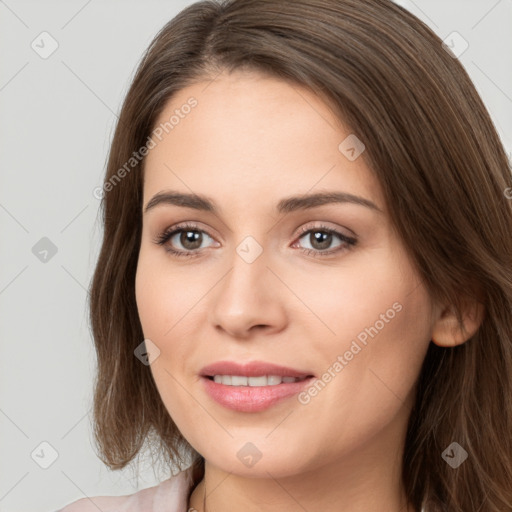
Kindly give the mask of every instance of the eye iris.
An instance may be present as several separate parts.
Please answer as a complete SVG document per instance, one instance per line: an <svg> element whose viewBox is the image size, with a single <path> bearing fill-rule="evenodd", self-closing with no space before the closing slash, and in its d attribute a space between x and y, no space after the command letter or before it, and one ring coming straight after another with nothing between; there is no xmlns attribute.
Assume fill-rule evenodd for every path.
<svg viewBox="0 0 512 512"><path fill-rule="evenodd" d="M202 233L195 231L182 231L180 238L180 243L188 250L192 250L196 249L200 247L202 242ZM188 244L191 243L191 245Z"/></svg>
<svg viewBox="0 0 512 512"><path fill-rule="evenodd" d="M310 241L315 242L311 244L315 249L319 249L319 250L328 248L330 246L332 239L332 234L324 232L312 232L310 235Z"/></svg>

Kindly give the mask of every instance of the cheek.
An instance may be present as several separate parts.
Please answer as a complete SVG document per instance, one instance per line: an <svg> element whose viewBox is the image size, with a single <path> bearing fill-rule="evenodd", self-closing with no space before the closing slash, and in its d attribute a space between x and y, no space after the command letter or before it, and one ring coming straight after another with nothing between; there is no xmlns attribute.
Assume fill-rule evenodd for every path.
<svg viewBox="0 0 512 512"><path fill-rule="evenodd" d="M317 404L330 402L339 404L340 415L345 415L352 405L358 409L356 416L364 411L371 415L380 410L389 414L401 407L414 386L427 350L431 335L430 306L428 294L402 254L396 254L363 263L357 271L334 273L316 280L315 292L308 295L308 304L318 315L329 331L314 317L304 322L304 332L309 331L306 338L323 340L311 350L317 368L329 370L336 375L321 391ZM317 293L321 284L330 293ZM312 281L308 280L303 289L312 285ZM330 375L323 374L328 381Z"/></svg>
<svg viewBox="0 0 512 512"><path fill-rule="evenodd" d="M165 309L165 305L161 301L162 299L160 287L154 267L145 263L147 262L143 257L139 259L135 281L135 292L138 312L145 338L151 339L160 337L163 328L162 313Z"/></svg>
<svg viewBox="0 0 512 512"><path fill-rule="evenodd" d="M310 387L301 398L301 419L304 424L314 424L319 438L332 439L328 446L320 440L316 449L325 459L331 457L332 453L363 446L380 431L399 421L407 422L405 416L413 405L415 385L429 342L429 326L425 309L426 297L419 293L410 293L409 287L401 290L395 287L390 296L367 295L367 308L361 311L347 299L343 302L347 310L330 317L338 333L333 343L322 342L311 355L323 373L318 378L326 384ZM382 312L384 320L379 316Z"/></svg>
<svg viewBox="0 0 512 512"><path fill-rule="evenodd" d="M191 277L177 269L170 273L169 266L161 265L165 258L156 258L146 254L142 249L139 259L135 282L135 292L138 312L144 334L148 338L163 341L171 339L176 329L181 329L194 314L195 310L194 305L198 303L201 296L200 291L189 285Z"/></svg>
<svg viewBox="0 0 512 512"><path fill-rule="evenodd" d="M349 349L351 341L356 338L363 341L372 339L372 334L390 331L389 325L400 323L404 315L403 311L404 301L410 302L408 294L412 288L411 284L392 261L384 263L384 258L370 254L365 257L355 255L346 265L331 269L312 270L301 272L299 279L291 270L286 273L282 272L283 280L289 284L300 301L289 300L296 314L294 321L304 329L304 339L325 341L322 345L326 351Z"/></svg>
<svg viewBox="0 0 512 512"><path fill-rule="evenodd" d="M160 351L159 356L153 361L149 367L159 393L168 412L180 430L188 431L192 429L189 423L202 418L196 418L197 411L190 407L190 397L184 389L184 381L182 373L188 362L190 346L185 343L178 343L187 336L183 329L195 310L190 307L198 301L190 296L190 292L180 292L180 279L184 280L178 273L171 275L148 257L141 250L135 281L135 290L138 312L145 339L149 339L156 344Z"/></svg>
<svg viewBox="0 0 512 512"><path fill-rule="evenodd" d="M346 302L346 310L339 313L335 329L340 333L335 344L325 350L324 355L329 355L325 362L331 365L341 357L342 369L337 372L340 376L329 391L330 397L326 397L327 401L340 404L340 410L353 409L352 413L377 423L387 421L394 416L403 405L412 399L412 392L429 344L430 328L427 294L419 288L410 293L414 287L412 281L408 286L395 286L381 294L369 294L366 298L366 307L359 309L357 299L354 304ZM349 406L346 397L351 397Z"/></svg>
<svg viewBox="0 0 512 512"><path fill-rule="evenodd" d="M187 398L186 394L182 397L179 383L186 379L195 378L197 353L198 344L193 341L202 338L197 331L204 323L204 317L207 306L204 296L212 285L208 280L203 281L189 272L185 272L179 268L171 269L166 259L142 250L138 264L135 282L135 292L139 317L145 339L150 339L159 349L159 355L150 367L157 385L166 404L179 402L178 397ZM179 380L175 380L171 376L176 376Z"/></svg>
<svg viewBox="0 0 512 512"><path fill-rule="evenodd" d="M402 309L384 327L372 341L372 350L370 354L369 368L373 369L375 378L390 392L401 398L405 399L418 377L430 340L431 331L429 302L427 294L420 286L412 292L404 290L398 298Z"/></svg>
<svg viewBox="0 0 512 512"><path fill-rule="evenodd" d="M407 358L407 353L417 349L415 342L429 336L430 305L427 292L409 262L405 253L396 242L389 240L380 248L360 254L350 263L350 270L342 268L340 272L332 272L322 278L323 289L316 281L315 293L309 295L315 310L321 313L321 317L330 328L337 349L349 349L352 341L357 340L362 347L374 346L376 351L392 349L398 353L395 357L400 358L400 352ZM328 290L328 293L319 293L320 289Z"/></svg>

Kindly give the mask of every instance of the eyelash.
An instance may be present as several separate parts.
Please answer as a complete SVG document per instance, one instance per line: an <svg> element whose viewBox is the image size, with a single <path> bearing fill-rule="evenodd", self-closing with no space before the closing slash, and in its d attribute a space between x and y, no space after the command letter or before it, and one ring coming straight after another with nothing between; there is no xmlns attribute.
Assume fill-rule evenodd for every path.
<svg viewBox="0 0 512 512"><path fill-rule="evenodd" d="M357 243L357 239L345 235L331 228L322 225L311 228L302 228L299 236L297 240L312 232L321 232L336 235L340 240L346 244L345 247L327 251L323 251L312 249L299 249L308 256L319 257L326 257L339 252L352 249ZM205 233L212 238L205 230L200 229L197 225L190 223L183 223L165 230L154 239L154 243L163 246L176 234L185 231L191 231ZM174 256L179 257L195 257L200 255L200 251L178 251L166 245L165 250Z"/></svg>

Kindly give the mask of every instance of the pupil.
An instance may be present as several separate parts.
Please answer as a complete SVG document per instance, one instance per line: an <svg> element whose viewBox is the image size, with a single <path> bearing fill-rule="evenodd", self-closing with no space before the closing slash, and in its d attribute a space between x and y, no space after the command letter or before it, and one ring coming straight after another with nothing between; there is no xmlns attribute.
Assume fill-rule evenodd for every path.
<svg viewBox="0 0 512 512"><path fill-rule="evenodd" d="M314 243L312 243L312 246L317 249L325 249L329 247L332 239L332 234L330 233L318 232L311 233L312 236L313 234L314 239ZM317 245L316 247L314 246Z"/></svg>

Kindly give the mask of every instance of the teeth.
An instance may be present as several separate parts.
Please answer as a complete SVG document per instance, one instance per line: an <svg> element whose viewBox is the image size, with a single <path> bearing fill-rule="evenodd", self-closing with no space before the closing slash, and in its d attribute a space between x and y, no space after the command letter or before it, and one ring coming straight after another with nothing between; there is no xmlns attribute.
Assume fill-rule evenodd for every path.
<svg viewBox="0 0 512 512"><path fill-rule="evenodd" d="M268 380L266 376L260 376L258 377L250 377L247 379L249 386L265 386L268 384L267 380Z"/></svg>
<svg viewBox="0 0 512 512"><path fill-rule="evenodd" d="M247 386L248 382L248 378L243 376L231 376L231 385L234 386Z"/></svg>
<svg viewBox="0 0 512 512"><path fill-rule="evenodd" d="M277 385L283 383L289 383L296 382L303 379L292 377L283 377L274 375L253 377L230 375L215 375L213 379L215 383L220 383L225 385L238 386L247 386L256 387Z"/></svg>

